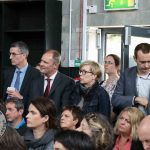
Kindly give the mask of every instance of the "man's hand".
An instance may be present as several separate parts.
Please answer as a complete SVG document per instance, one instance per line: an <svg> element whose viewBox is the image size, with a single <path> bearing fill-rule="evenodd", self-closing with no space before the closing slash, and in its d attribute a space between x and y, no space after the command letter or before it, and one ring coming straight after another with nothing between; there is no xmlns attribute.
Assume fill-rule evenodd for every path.
<svg viewBox="0 0 150 150"><path fill-rule="evenodd" d="M9 97L14 97L19 99L23 99L23 96L18 92L20 91L14 90L7 90L6 93L7 93Z"/></svg>
<svg viewBox="0 0 150 150"><path fill-rule="evenodd" d="M137 103L145 107L146 108L148 104L148 100L146 98L142 97L136 97L135 99L135 103Z"/></svg>

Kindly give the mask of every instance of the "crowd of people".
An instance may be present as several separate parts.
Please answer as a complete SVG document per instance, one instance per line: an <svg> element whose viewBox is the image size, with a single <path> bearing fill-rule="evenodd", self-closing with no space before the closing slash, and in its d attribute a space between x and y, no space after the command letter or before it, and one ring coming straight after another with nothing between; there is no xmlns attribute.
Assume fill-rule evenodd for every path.
<svg viewBox="0 0 150 150"><path fill-rule="evenodd" d="M120 71L120 58L114 54L107 55L104 59L104 66L105 80L100 80L103 73L101 67L97 62L89 60L82 62L79 68L79 81L75 81L71 78L59 72L59 67L61 60L61 56L59 52L55 50L46 50L42 56L37 68L30 65L27 60L29 53L29 49L26 43L18 41L11 44L9 52L12 67L5 69L3 73L3 84L2 99L0 105L0 114L6 117L2 120L0 117L0 147L5 150L150 150L150 129L149 131L150 118L150 44L146 43L141 43L136 46L134 52L134 59L137 65L127 69L123 72Z"/></svg>

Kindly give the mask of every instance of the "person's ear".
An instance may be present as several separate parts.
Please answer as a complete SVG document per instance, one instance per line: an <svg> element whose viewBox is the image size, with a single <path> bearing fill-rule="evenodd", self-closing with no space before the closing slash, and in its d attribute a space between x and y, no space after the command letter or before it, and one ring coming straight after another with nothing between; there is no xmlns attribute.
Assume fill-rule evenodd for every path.
<svg viewBox="0 0 150 150"><path fill-rule="evenodd" d="M44 123L48 121L49 120L49 116L47 115L46 114L43 118L43 121Z"/></svg>
<svg viewBox="0 0 150 150"><path fill-rule="evenodd" d="M75 127L78 122L78 119L75 119L74 122L73 120Z"/></svg>
<svg viewBox="0 0 150 150"><path fill-rule="evenodd" d="M25 110L21 109L19 111L19 115L22 116L24 111Z"/></svg>

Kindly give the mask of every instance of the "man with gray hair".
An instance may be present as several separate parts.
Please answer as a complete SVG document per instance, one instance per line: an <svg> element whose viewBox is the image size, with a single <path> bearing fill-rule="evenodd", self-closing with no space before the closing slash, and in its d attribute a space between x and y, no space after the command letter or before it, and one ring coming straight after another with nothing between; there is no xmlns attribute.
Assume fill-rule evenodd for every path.
<svg viewBox="0 0 150 150"><path fill-rule="evenodd" d="M24 135L24 134L26 130L26 123L24 117L23 119L24 105L22 101L23 100L20 100L16 98L12 98L8 99L5 103L6 109L6 119L8 123L8 125L9 125L17 130L20 135Z"/></svg>
<svg viewBox="0 0 150 150"><path fill-rule="evenodd" d="M31 81L39 76L40 76L40 72L36 69L32 67L28 64L27 58L29 54L29 49L26 43L25 43L21 41L18 41L11 44L9 52L11 63L14 66L4 71L3 84L3 99L4 101L9 98L16 97L14 98L22 99L25 107L25 115L28 105L28 100L29 102L28 94L30 86Z"/></svg>

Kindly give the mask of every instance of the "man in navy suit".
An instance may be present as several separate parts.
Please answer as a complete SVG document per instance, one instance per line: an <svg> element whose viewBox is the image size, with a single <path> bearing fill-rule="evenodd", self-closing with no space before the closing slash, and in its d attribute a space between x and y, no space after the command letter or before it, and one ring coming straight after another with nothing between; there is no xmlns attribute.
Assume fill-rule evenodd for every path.
<svg viewBox="0 0 150 150"><path fill-rule="evenodd" d="M9 52L10 56L11 64L14 66L4 71L3 84L3 99L4 101L8 99L9 98L16 97L14 98L22 99L24 104L25 109L25 113L28 106L29 98L29 90L31 81L39 76L40 76L40 72L36 69L32 67L28 64L27 58L29 54L29 50L27 44L21 41L18 41L11 44ZM17 80L17 74L19 71L19 77Z"/></svg>
<svg viewBox="0 0 150 150"><path fill-rule="evenodd" d="M135 47L134 54L134 59L137 65L138 66L130 67L132 68L127 68L123 74L121 74L120 78L117 84L116 88L112 97L112 104L116 113L119 113L122 109L126 107L135 106L137 107L146 114L150 114L150 44L146 43L140 43Z"/></svg>
<svg viewBox="0 0 150 150"><path fill-rule="evenodd" d="M43 55L41 59L40 66L40 70L42 74L38 79L33 80L32 85L30 91L31 89L30 95L30 99L36 98L36 97L40 96L44 96L48 97L54 101L57 109L59 113L61 111L63 106L71 104L70 103L70 95L75 84L73 80L69 77L59 72L58 70L60 62L60 53L55 50L47 50ZM49 84L49 87L47 92L47 85ZM50 83L47 81L50 80Z"/></svg>

